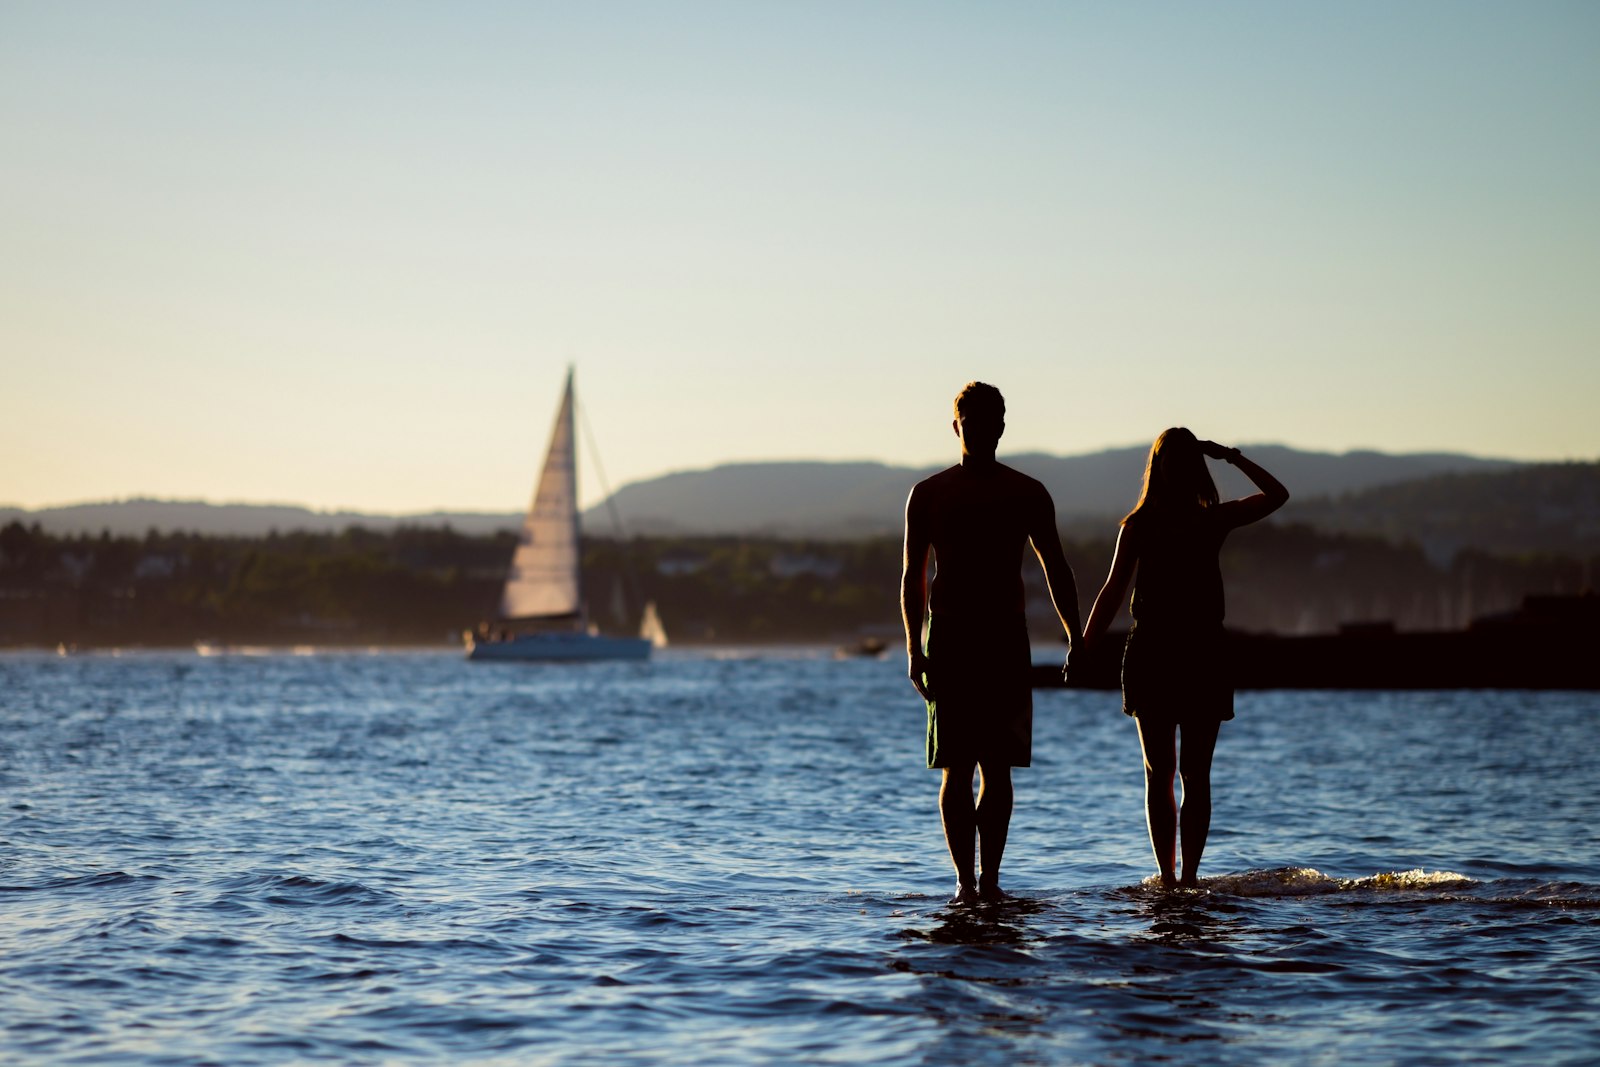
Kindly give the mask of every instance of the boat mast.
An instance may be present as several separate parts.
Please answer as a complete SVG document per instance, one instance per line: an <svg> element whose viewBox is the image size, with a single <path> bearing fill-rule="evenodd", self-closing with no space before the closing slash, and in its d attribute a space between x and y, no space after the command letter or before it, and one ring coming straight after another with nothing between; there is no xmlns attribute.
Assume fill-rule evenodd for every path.
<svg viewBox="0 0 1600 1067"><path fill-rule="evenodd" d="M575 367L569 363L558 422L564 423L552 435L563 437L566 445L567 482L570 488L567 500L570 513L568 517L570 543L573 547L572 584L578 617L578 628L587 632L589 625L587 602L583 588L581 560L582 554L581 526L577 501L578 495L577 444L574 379Z"/></svg>

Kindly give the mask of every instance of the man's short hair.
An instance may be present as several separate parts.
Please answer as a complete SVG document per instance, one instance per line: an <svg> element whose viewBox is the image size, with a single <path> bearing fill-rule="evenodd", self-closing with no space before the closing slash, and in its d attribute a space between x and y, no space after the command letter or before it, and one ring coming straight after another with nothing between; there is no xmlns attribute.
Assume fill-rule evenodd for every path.
<svg viewBox="0 0 1600 1067"><path fill-rule="evenodd" d="M971 416L992 418L997 421L1003 421L1005 414L1005 404L1002 394L996 387L983 382L973 381L967 384L956 397L954 403L955 416L959 418Z"/></svg>

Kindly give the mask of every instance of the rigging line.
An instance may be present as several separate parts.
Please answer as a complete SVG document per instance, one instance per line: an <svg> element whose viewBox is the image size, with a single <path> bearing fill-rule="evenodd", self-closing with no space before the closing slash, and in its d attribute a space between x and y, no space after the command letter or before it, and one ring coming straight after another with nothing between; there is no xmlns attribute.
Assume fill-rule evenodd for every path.
<svg viewBox="0 0 1600 1067"><path fill-rule="evenodd" d="M619 513L603 469L595 437L588 419L585 405L575 403L578 419L582 427L589 452L594 462L595 469L605 500L608 513L612 521L614 535L620 542L624 535Z"/></svg>
<svg viewBox="0 0 1600 1067"><path fill-rule="evenodd" d="M612 522L614 535L621 550L624 534L619 511L604 471L594 433L588 419L586 406L575 401L574 407L605 498L607 510ZM642 603L640 584L630 555L625 550L621 554L624 581L635 604Z"/></svg>

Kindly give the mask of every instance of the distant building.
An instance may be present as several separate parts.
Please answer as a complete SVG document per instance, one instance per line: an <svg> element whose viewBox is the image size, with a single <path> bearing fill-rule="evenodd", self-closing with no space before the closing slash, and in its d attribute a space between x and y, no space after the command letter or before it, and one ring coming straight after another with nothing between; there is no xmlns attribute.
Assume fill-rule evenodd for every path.
<svg viewBox="0 0 1600 1067"><path fill-rule="evenodd" d="M769 573L778 578L785 579L807 575L827 579L837 578L843 571L843 562L833 558L810 554L777 553L769 563Z"/></svg>
<svg viewBox="0 0 1600 1067"><path fill-rule="evenodd" d="M140 558L133 571L133 579L138 580L161 579L171 578L177 572L179 560L174 556L162 554L151 554Z"/></svg>
<svg viewBox="0 0 1600 1067"><path fill-rule="evenodd" d="M88 573L94 562L94 556L92 552L81 554L70 552L62 552L58 558L59 565L70 581L75 583L81 581Z"/></svg>
<svg viewBox="0 0 1600 1067"><path fill-rule="evenodd" d="M666 577L673 577L696 574L704 570L708 564L707 558L699 553L680 551L671 551L663 554L655 565L657 573Z"/></svg>

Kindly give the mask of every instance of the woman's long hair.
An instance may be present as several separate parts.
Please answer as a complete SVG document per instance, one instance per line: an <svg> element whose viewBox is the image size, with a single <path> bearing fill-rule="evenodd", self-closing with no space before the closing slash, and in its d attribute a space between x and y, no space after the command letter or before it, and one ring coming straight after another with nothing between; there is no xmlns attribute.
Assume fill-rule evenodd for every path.
<svg viewBox="0 0 1600 1067"><path fill-rule="evenodd" d="M1208 469L1197 439L1188 428L1174 427L1162 432L1155 440L1149 453L1140 497L1134 508L1122 521L1124 525L1136 515L1147 510L1172 513L1205 508L1218 504L1219 495Z"/></svg>

